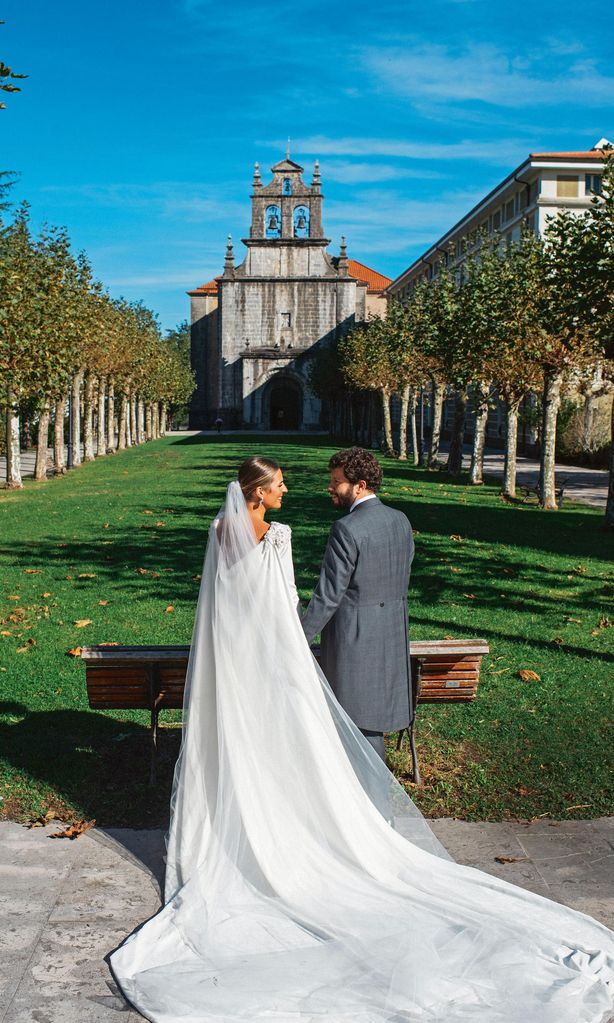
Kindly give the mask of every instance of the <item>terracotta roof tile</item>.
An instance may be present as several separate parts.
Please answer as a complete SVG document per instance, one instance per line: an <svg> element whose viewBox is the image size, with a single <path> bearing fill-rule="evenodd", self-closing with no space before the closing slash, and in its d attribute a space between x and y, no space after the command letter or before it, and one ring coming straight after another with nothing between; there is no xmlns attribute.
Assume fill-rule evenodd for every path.
<svg viewBox="0 0 614 1023"><path fill-rule="evenodd" d="M368 293L381 293L393 280L359 262L349 258L348 263L349 275L367 284L367 289Z"/></svg>
<svg viewBox="0 0 614 1023"><path fill-rule="evenodd" d="M217 282L218 278L214 278L214 279L188 292L188 295L198 296L199 295L216 295L218 292L218 286Z"/></svg>
<svg viewBox="0 0 614 1023"><path fill-rule="evenodd" d="M567 158L571 159L592 160L603 162L610 150L593 150L589 151L576 151L548 153L530 153L530 159L550 159L554 160Z"/></svg>

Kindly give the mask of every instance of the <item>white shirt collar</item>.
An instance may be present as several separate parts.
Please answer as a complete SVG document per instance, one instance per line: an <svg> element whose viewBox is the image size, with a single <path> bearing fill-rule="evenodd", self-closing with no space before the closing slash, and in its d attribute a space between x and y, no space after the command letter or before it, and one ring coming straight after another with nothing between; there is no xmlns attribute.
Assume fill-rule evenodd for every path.
<svg viewBox="0 0 614 1023"><path fill-rule="evenodd" d="M374 493L372 493L357 499L354 501L350 508L350 513L360 504L372 499L376 498L377 495Z"/></svg>

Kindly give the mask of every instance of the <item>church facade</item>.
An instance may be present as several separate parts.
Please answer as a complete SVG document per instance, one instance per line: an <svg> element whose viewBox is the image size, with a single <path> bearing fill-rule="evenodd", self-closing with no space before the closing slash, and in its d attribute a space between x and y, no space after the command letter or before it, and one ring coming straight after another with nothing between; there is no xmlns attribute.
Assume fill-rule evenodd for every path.
<svg viewBox="0 0 614 1023"><path fill-rule="evenodd" d="M272 180L264 185L256 164L251 198L252 212L249 236L242 241L247 250L243 261L236 264L231 238L228 242L222 275L189 293L191 300L192 362L197 384L190 408L190 428L209 429L221 418L225 428L316 430L322 426L322 404L309 388L309 362L319 347L336 343L342 335L367 316L367 311L378 300L385 305L383 291L390 280L364 267L363 279L351 272L362 265L349 261L343 240L338 258L329 255L322 222L322 191L317 161L310 186L302 180L303 168L287 157L272 168Z"/></svg>

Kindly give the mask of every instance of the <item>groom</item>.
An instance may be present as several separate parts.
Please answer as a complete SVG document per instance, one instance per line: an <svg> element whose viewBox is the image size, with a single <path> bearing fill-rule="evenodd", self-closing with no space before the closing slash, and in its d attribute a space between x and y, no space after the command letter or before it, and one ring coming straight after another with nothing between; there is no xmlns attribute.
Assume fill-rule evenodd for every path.
<svg viewBox="0 0 614 1023"><path fill-rule="evenodd" d="M335 522L330 533L319 580L302 620L303 629L309 642L321 631L321 666L339 702L381 757L385 759L384 732L400 730L408 725L412 715L407 613L407 592L414 547L411 526L405 515L384 505L376 495L384 476L379 462L369 451L354 447L337 453L329 460L330 480L328 489L334 505L350 513Z"/></svg>

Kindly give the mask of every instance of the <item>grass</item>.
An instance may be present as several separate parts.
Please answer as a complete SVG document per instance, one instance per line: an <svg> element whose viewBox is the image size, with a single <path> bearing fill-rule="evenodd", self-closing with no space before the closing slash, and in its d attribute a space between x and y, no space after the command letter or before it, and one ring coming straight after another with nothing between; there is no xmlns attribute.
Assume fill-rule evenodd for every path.
<svg viewBox="0 0 614 1023"><path fill-rule="evenodd" d="M23 820L52 810L62 817L96 818L103 825L157 826L165 822L173 765L179 742L178 714L168 713L162 735L158 786L148 788L148 715L138 712L92 712L87 705L82 661L67 652L85 643L189 643L209 520L221 503L226 484L242 458L258 450L281 460L290 492L280 517L293 526L294 554L300 595L307 598L316 580L326 536L335 515L325 490L327 460L332 450L317 438L252 437L168 438L83 466L63 479L26 483L25 492L0 492L0 817ZM496 485L477 488L388 459L382 498L407 513L416 533L416 554L410 589L411 634L414 638L483 637L491 644L476 700L471 705L423 706L418 711L418 743L425 784L419 791L407 785L425 815L476 819L592 817L612 813L612 718L614 569L600 512L570 504L556 514L502 501ZM407 755L390 753L397 775L408 783ZM528 668L540 677L524 683L517 673Z"/></svg>

